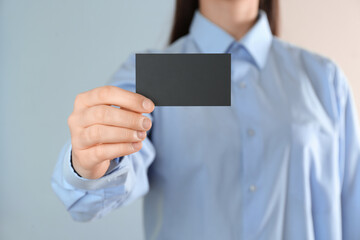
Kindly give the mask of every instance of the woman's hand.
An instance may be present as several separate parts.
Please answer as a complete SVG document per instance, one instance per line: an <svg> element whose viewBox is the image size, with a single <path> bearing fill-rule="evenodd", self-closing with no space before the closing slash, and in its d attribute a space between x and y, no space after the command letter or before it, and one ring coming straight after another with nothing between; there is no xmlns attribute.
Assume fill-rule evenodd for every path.
<svg viewBox="0 0 360 240"><path fill-rule="evenodd" d="M72 163L74 168L78 174L85 178L92 179L96 179L102 177L107 170L112 159L133 153L139 151L146 136L146 131L150 129L152 124L150 119L141 114L153 112L155 106L153 102L147 98L139 94L132 92L113 86L103 86L77 95L74 105L74 109L68 119L68 124L70 129L72 146ZM120 106L120 109L116 108L110 105Z"/></svg>

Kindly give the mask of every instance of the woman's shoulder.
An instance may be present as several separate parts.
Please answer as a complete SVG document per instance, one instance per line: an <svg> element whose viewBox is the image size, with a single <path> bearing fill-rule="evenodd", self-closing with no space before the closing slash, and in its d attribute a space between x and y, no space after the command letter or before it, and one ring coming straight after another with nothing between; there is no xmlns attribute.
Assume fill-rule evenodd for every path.
<svg viewBox="0 0 360 240"><path fill-rule="evenodd" d="M273 54L281 61L285 61L288 63L296 64L300 67L303 67L309 71L317 69L320 71L332 71L339 66L333 60L326 56L313 51L308 49L294 44L283 40L277 37L274 37L272 46Z"/></svg>
<svg viewBox="0 0 360 240"><path fill-rule="evenodd" d="M282 66L290 68L295 69L294 74L302 74L303 76L307 76L309 80L313 82L314 85L325 84L339 84L346 85L348 84L345 75L337 62L332 59L328 57L308 49L301 47L278 38L274 37L272 45L272 53L276 62ZM335 81L342 81L341 83L333 82Z"/></svg>
<svg viewBox="0 0 360 240"><path fill-rule="evenodd" d="M285 41L276 37L274 37L271 50L274 58L275 64L279 66L282 69L287 68L285 71L291 72L291 79L298 79L299 84L304 81L311 84L310 85L317 94L320 99L322 99L324 104L331 102L341 105L349 90L349 83L344 73L336 61L328 57L310 50ZM329 101L329 98L334 100L336 101Z"/></svg>

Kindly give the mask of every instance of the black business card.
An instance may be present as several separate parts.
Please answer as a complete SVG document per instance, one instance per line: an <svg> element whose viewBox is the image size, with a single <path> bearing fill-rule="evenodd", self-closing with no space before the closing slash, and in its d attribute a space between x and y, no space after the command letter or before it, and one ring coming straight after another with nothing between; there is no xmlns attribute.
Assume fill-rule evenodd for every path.
<svg viewBox="0 0 360 240"><path fill-rule="evenodd" d="M156 106L231 106L231 54L136 54L136 92L145 96L152 100Z"/></svg>

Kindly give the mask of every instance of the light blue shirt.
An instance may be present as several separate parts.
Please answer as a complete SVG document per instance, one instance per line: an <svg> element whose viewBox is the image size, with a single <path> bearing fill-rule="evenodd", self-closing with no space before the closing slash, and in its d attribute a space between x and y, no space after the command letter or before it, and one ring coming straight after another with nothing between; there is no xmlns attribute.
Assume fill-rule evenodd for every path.
<svg viewBox="0 0 360 240"><path fill-rule="evenodd" d="M231 107L156 107L151 115L153 126L140 151L113 161L106 175L98 180L90 180L78 177L70 165L71 145L69 141L62 150L52 178L52 187L75 220L84 221L95 219L120 206L128 204L144 195L145 234L147 239L207 239L262 239L321 240L360 239L360 149L359 126L351 90L343 73L331 60L282 41L271 34L266 14L260 10L258 21L241 41L235 41L230 35L196 11L189 34L183 37L161 52L170 53L221 53L228 52L232 54ZM111 84L135 92L135 56L131 55L116 73Z"/></svg>

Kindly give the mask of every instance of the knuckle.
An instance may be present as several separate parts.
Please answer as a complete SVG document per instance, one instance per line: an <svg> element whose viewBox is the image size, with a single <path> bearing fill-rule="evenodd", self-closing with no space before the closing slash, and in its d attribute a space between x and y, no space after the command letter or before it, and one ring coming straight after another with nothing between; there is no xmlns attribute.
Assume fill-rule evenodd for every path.
<svg viewBox="0 0 360 240"><path fill-rule="evenodd" d="M134 133L135 135L134 131L127 130L123 130L122 135L125 140L133 140L135 136Z"/></svg>
<svg viewBox="0 0 360 240"><path fill-rule="evenodd" d="M89 127L88 135L88 139L91 141L100 141L102 135L100 126L96 125Z"/></svg>
<svg viewBox="0 0 360 240"><path fill-rule="evenodd" d="M102 114L102 120L103 122L107 122L107 120L111 119L110 113L111 114L110 108L106 107L104 109L103 107Z"/></svg>
<svg viewBox="0 0 360 240"><path fill-rule="evenodd" d="M112 86L104 86L100 88L99 88L97 93L98 95L98 99L103 102L103 101L107 101L106 100L111 93L112 91Z"/></svg>
<svg viewBox="0 0 360 240"><path fill-rule="evenodd" d="M101 123L105 122L107 114L108 114L108 109L103 107L98 107L94 112L95 117L94 117L97 122Z"/></svg>
<svg viewBox="0 0 360 240"><path fill-rule="evenodd" d="M74 106L75 106L79 105L82 101L84 93L78 93L80 94L76 95L74 102Z"/></svg>
<svg viewBox="0 0 360 240"><path fill-rule="evenodd" d="M73 126L74 122L74 115L72 114L71 113L67 119L67 123L69 127Z"/></svg>
<svg viewBox="0 0 360 240"><path fill-rule="evenodd" d="M142 128L142 125L143 117L133 116L131 116L129 120L131 126L138 128Z"/></svg>

